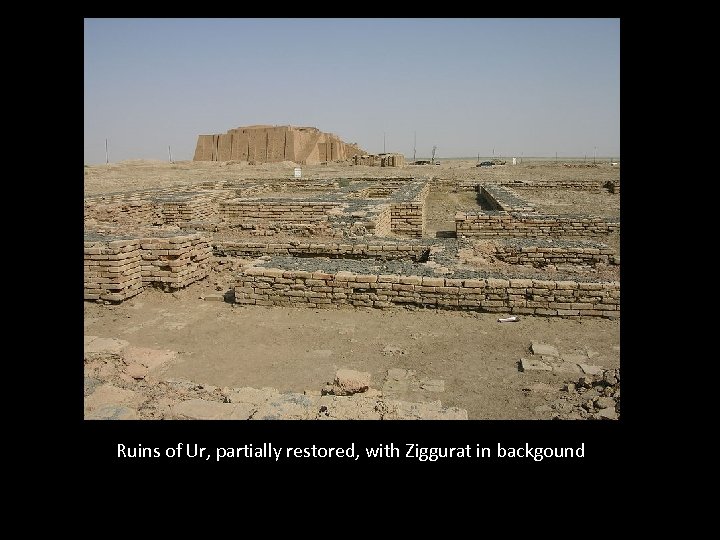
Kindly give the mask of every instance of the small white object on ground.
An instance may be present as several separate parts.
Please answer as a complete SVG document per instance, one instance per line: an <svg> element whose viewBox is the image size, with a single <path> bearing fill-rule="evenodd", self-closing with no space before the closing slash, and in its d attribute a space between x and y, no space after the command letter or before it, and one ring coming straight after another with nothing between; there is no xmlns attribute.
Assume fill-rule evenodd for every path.
<svg viewBox="0 0 720 540"><path fill-rule="evenodd" d="M511 317L504 318L500 318L499 317L498 322L518 322L520 319L516 316L509 316Z"/></svg>

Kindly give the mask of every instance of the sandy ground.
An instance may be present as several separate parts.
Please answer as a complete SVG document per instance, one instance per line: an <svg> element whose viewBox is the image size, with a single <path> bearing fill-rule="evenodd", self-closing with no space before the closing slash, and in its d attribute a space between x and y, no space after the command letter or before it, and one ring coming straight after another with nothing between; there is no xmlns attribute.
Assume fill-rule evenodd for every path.
<svg viewBox="0 0 720 540"><path fill-rule="evenodd" d="M443 405L467 409L469 419L550 419L554 411L548 406L560 397L567 382L578 379L576 375L551 372L520 371L517 362L530 356L531 341L554 345L562 355L583 355L592 364L608 368L620 367L620 321L601 319L570 320L561 318L523 317L517 323L498 323L501 314L456 312L421 309L374 310L365 308L334 310L241 306L225 302L205 301L201 297L228 291L234 275L226 270L213 272L210 277L173 294L151 289L117 306L84 302L84 335L121 338L134 346L173 350L179 353L176 360L163 368L163 376L223 387L273 387L287 393L321 389L341 367L371 372L373 388L381 388L389 368L415 369L419 377L444 380L444 392L409 391L400 398L412 401L441 400ZM244 163L176 163L138 161L85 168L85 195L182 185L208 180L291 177L295 163L250 166ZM619 179L619 169L605 164L596 168L570 168L552 164L526 164L485 170L474 167L476 161L446 160L439 166L411 166L396 170L338 165L303 166L303 178L433 175L448 180L478 180L493 177L524 179L579 178L603 181ZM541 210L556 213L585 213L619 218L619 195L541 189L518 192ZM445 188L432 191L428 199L428 235L435 236L454 229L453 215L456 210L477 208L474 193ZM601 240L619 250L619 235Z"/></svg>

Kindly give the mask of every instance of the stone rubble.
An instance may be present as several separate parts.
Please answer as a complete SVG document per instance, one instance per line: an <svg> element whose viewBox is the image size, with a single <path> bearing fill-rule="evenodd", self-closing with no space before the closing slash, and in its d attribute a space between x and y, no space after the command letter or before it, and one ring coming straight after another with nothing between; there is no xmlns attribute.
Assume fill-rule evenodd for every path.
<svg viewBox="0 0 720 540"><path fill-rule="evenodd" d="M552 419L601 419L618 420L620 416L620 369L606 369L600 374L583 376L566 384L561 396L552 402L549 406L549 411Z"/></svg>
<svg viewBox="0 0 720 540"><path fill-rule="evenodd" d="M163 367L177 358L177 352L134 347L124 340L86 336L85 358L84 407L85 419L129 419L264 420L281 419L314 420L337 419L353 420L426 419L468 419L467 411L456 407L444 407L440 401L409 402L399 399L396 391L385 392L370 387L371 373L339 368L332 384L328 384L322 391L307 391L303 393L280 393L276 388L221 388L185 380L162 378ZM411 385L425 392L444 392L444 381L416 378L411 370L388 370L411 381Z"/></svg>
<svg viewBox="0 0 720 540"><path fill-rule="evenodd" d="M549 412L552 419L606 419L617 420L620 416L620 369L608 369L601 366L588 364L585 360L598 354L594 351L589 351L585 354L574 353L561 355L554 346L533 341L530 347L535 356L528 358L520 358L520 370L526 372L548 371L574 375L578 378L568 379L560 393L560 396L555 398L556 392L552 386L541 382L530 385L522 390L528 395L533 392L544 394L546 400L552 402L534 407L536 412L545 414Z"/></svg>

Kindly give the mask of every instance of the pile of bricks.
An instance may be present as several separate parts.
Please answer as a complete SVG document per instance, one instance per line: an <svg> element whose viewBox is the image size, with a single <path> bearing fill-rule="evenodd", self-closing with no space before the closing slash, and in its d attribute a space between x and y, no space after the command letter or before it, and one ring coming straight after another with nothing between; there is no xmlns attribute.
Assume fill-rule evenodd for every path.
<svg viewBox="0 0 720 540"><path fill-rule="evenodd" d="M140 242L136 239L105 239L89 236L85 238L84 249L84 300L101 300L118 302L134 296L143 291L140 265L141 257Z"/></svg>
<svg viewBox="0 0 720 540"><path fill-rule="evenodd" d="M393 275L357 274L342 271L337 273L293 271L276 268L253 267L244 270L235 288L235 301L240 304L287 306L304 306L316 308L337 308L341 306L388 308L400 305L412 305L443 309L467 310L548 316L620 318L620 283L616 281L600 283L586 283L570 281L549 281L529 279L452 279L448 278Z"/></svg>
<svg viewBox="0 0 720 540"><path fill-rule="evenodd" d="M141 238L139 242L141 249L140 255L142 259L140 268L143 284L159 284L162 288L171 289L182 288L209 275L210 257L213 253L208 239L199 233L188 234L176 236Z"/></svg>

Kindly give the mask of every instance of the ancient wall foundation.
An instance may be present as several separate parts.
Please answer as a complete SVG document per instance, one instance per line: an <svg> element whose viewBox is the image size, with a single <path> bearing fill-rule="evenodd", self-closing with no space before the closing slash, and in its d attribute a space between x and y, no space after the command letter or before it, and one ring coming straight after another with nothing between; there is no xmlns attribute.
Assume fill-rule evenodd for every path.
<svg viewBox="0 0 720 540"><path fill-rule="evenodd" d="M162 287L172 289L183 288L192 283L207 276L209 272L209 257L213 254L208 238L203 236L199 233L185 235L171 236L160 238L140 238L141 254L141 274L144 285L158 284Z"/></svg>
<svg viewBox="0 0 720 540"><path fill-rule="evenodd" d="M199 194L189 194L185 195L180 195L160 197L157 201L162 217L163 223L180 225L185 223L209 219L217 213L217 209L213 202L209 197Z"/></svg>
<svg viewBox="0 0 720 540"><path fill-rule="evenodd" d="M509 243L497 245L494 255L498 259L511 264L529 264L536 268L540 268L551 265L562 265L595 266L601 264L620 265L620 256L607 246L601 247L571 246L559 246L544 244L539 242L534 245L520 245Z"/></svg>
<svg viewBox="0 0 720 540"><path fill-rule="evenodd" d="M115 302L123 301L144 291L141 274L141 251L139 239L118 239L110 241L105 241L99 238L87 237L84 244L84 300L103 300Z"/></svg>
<svg viewBox="0 0 720 540"><path fill-rule="evenodd" d="M489 184L478 186L479 196L483 198L493 209L508 212L535 212L535 208L526 201L521 198L511 189L505 186Z"/></svg>
<svg viewBox="0 0 720 540"><path fill-rule="evenodd" d="M228 241L216 243L213 247L214 255L219 256L257 257L264 255L286 255L298 257L322 257L346 259L410 260L419 261L426 259L430 249L430 245L394 243L360 243L354 244L332 243L292 242L236 242Z"/></svg>
<svg viewBox="0 0 720 540"><path fill-rule="evenodd" d="M430 183L412 185L403 196L407 201L392 203L390 208L391 222L391 231L393 234L411 237L420 238L425 234L426 222L425 202L430 189Z"/></svg>
<svg viewBox="0 0 720 540"><path fill-rule="evenodd" d="M458 237L462 235L467 236L489 237L500 236L533 237L587 236L600 236L610 234L618 230L620 225L617 221L609 221L601 217L585 216L556 216L533 214L499 212L459 212L455 214L456 233Z"/></svg>
<svg viewBox="0 0 720 540"><path fill-rule="evenodd" d="M280 268L266 268L254 267L244 270L235 289L235 302L245 305L284 306L303 306L315 308L338 308L344 306L386 308L411 305L429 308L527 314L545 316L618 318L620 311L620 282L590 283L570 281L551 281L528 279L460 279L407 275L359 274L342 271L334 273L284 270Z"/></svg>
<svg viewBox="0 0 720 540"><path fill-rule="evenodd" d="M456 235L487 237L499 236L522 237L598 236L610 234L619 229L619 222L595 216L581 215L550 215L538 213L532 205L523 199L512 189L506 186L495 184L477 185L478 195L492 210L467 212L459 212L455 213Z"/></svg>
<svg viewBox="0 0 720 540"><path fill-rule="evenodd" d="M482 177L482 185L486 186L490 185L507 186L515 190L532 189L565 189L595 193L606 191L613 193L619 193L619 181L611 182L609 181L604 183L597 180L542 179L534 180L522 180L502 178ZM478 180L459 180L445 179L440 185L451 185L461 190L477 190ZM612 190L608 184L613 184Z"/></svg>
<svg viewBox="0 0 720 540"><path fill-rule="evenodd" d="M426 238L426 200L434 178L387 177L367 178L297 179L246 179L242 181L211 181L182 187L89 197L85 201L85 299L118 302L138 294L148 285L174 291L209 275L211 257L259 258L238 277L235 301L240 304L285 305L300 303L313 307L359 306L381 308L400 306L469 310L567 317L619 317L619 282L615 280L620 259L607 245L583 237L599 237L619 231L619 223L595 216L541 215L515 191L517 184L474 184L482 210L458 212L455 216L456 238ZM498 263L491 272L483 267L487 258ZM275 241L255 237L278 236ZM474 237L492 239L485 243Z"/></svg>
<svg viewBox="0 0 720 540"><path fill-rule="evenodd" d="M86 235L84 246L84 299L89 300L101 300L115 302L121 302L142 292L145 286L154 285L169 289L183 288L191 283L207 276L209 272L209 258L213 253L207 238L198 233L193 234L167 235L161 237L127 238L114 239L91 234Z"/></svg>
<svg viewBox="0 0 720 540"><path fill-rule="evenodd" d="M122 195L111 197L88 198L85 202L84 211L84 220L87 222L92 220L101 222L112 223L125 226L129 225L162 223L163 219L157 203L151 198L142 194Z"/></svg>

